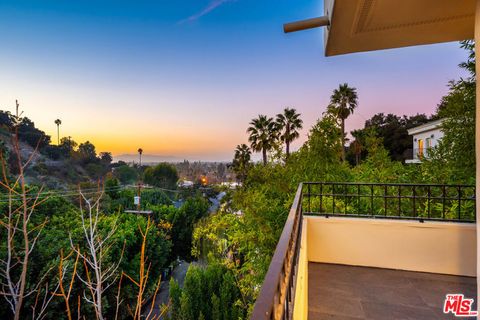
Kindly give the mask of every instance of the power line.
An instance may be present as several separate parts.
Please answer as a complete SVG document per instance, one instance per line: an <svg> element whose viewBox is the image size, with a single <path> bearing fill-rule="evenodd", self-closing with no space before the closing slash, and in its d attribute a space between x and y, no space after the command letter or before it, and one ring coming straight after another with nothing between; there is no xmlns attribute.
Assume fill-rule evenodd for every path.
<svg viewBox="0 0 480 320"><path fill-rule="evenodd" d="M83 192L85 190L75 191L57 192L49 191L38 193L33 196L29 195L30 197L26 198L26 200L42 199L55 196L56 197L69 197L76 196L80 195L80 191L84 195L98 194L103 191L116 191L126 188L122 186L123 187L117 187L107 188L99 190L97 189L90 191ZM14 198L10 199L7 197L3 197L3 199L0 198L0 203L7 203L10 201L22 201L22 198Z"/></svg>
<svg viewBox="0 0 480 320"><path fill-rule="evenodd" d="M116 191L131 189L135 188L137 186L129 185L122 185L124 186L119 186L100 189L96 188L92 188L76 190L65 190L57 191L51 190L33 194L29 195L26 199L28 201L48 198L49 197L55 197L66 198L80 195L80 191L84 195L88 195L97 194L101 192ZM177 193L182 192L178 190L169 189L158 187L150 187L146 190L158 190L166 192ZM0 203L8 203L11 201L22 201L22 198L14 198L10 199L4 196L4 198L0 197Z"/></svg>

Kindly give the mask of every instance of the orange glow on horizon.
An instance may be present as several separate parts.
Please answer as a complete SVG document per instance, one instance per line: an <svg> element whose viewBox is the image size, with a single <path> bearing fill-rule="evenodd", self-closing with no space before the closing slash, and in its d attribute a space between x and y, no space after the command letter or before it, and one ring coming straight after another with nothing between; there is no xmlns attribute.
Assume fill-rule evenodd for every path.
<svg viewBox="0 0 480 320"><path fill-rule="evenodd" d="M165 132L162 130L152 130L149 132L142 132L137 129L130 132L120 129L108 130L103 130L99 132L70 132L63 134L61 129L61 137L71 136L73 140L79 144L88 141L95 145L97 153L102 152L110 152L115 156L126 154L136 154L140 145L143 149L145 154L152 155L174 156L183 157L192 154L200 156L216 153L220 150L233 150L235 146L231 141L235 141L237 138L230 135L222 134L208 130L204 130L202 134L187 131L181 132ZM46 130L47 134L51 136L52 143L56 143L56 129Z"/></svg>

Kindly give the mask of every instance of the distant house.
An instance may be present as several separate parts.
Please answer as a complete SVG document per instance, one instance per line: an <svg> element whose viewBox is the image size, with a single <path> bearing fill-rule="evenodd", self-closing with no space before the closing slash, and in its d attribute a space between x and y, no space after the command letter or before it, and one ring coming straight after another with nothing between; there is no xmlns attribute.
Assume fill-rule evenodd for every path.
<svg viewBox="0 0 480 320"><path fill-rule="evenodd" d="M194 183L194 182L187 180L182 180L177 183L178 186L184 188L188 188L193 187Z"/></svg>
<svg viewBox="0 0 480 320"><path fill-rule="evenodd" d="M439 119L441 120L432 121L416 127L412 128L408 130L408 134L412 136L413 142L413 159L407 159L405 163L419 163L422 159L429 158L429 152L432 148L436 147L443 136L442 125L443 119Z"/></svg>
<svg viewBox="0 0 480 320"><path fill-rule="evenodd" d="M221 186L225 186L230 188L231 189L235 189L240 186L241 186L241 183L235 182L223 182L222 181Z"/></svg>

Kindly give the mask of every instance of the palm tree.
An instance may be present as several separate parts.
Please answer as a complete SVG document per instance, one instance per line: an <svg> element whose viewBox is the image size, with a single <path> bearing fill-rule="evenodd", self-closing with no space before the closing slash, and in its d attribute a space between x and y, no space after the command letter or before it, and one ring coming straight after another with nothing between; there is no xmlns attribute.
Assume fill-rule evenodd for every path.
<svg viewBox="0 0 480 320"><path fill-rule="evenodd" d="M339 88L334 90L332 95L330 99L330 104L327 111L336 116L339 121L340 119L341 130L342 134L341 138L342 148L342 160L345 161L345 120L351 115L358 104L358 97L357 93L356 88L349 87L347 83L339 85Z"/></svg>
<svg viewBox="0 0 480 320"><path fill-rule="evenodd" d="M297 111L293 108L285 108L282 114L278 114L276 118L276 122L278 127L278 130L281 131L280 139L285 143L286 147L286 158L288 159L290 152L290 143L299 137L299 130L303 128L303 122L300 118L300 114L295 112Z"/></svg>
<svg viewBox="0 0 480 320"><path fill-rule="evenodd" d="M60 145L59 131L59 127L62 123L60 119L56 119L54 122L57 126L57 145Z"/></svg>
<svg viewBox="0 0 480 320"><path fill-rule="evenodd" d="M242 144L237 146L232 164L232 168L237 176L238 180L244 182L246 178L248 170L250 166L251 156L251 150L246 144Z"/></svg>
<svg viewBox="0 0 480 320"><path fill-rule="evenodd" d="M139 157L139 167L141 167L141 160L143 152L143 149L141 148L138 149Z"/></svg>
<svg viewBox="0 0 480 320"><path fill-rule="evenodd" d="M277 128L275 123L272 118L270 118L264 115L259 115L258 118L254 119L250 122L250 126L246 131L250 134L248 139L251 145L252 150L256 152L262 152L264 166L267 164L267 152L271 150L274 146L277 139Z"/></svg>

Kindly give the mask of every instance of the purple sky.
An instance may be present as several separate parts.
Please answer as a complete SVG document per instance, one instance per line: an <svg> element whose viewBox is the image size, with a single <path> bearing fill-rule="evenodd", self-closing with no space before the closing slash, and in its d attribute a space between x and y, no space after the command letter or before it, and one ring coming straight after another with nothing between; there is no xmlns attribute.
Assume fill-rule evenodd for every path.
<svg viewBox="0 0 480 320"><path fill-rule="evenodd" d="M249 120L261 113L273 116L287 106L297 108L306 124L302 136L292 147L297 148L305 139L308 130L325 109L332 91L338 84L346 82L358 89L360 107L347 121L347 130L362 127L366 119L379 112L400 114L431 113L447 90L448 81L465 75L457 66L467 56L457 43L415 47L325 58L323 54L323 38L321 29L286 35L282 31L282 23L322 14L323 2L316 0L206 0L166 1L88 1L76 2L7 0L0 3L0 35L3 45L0 54L0 108L12 110L15 99L19 99L25 112L41 128L55 137L55 118L62 119L61 136L71 136L78 142L89 140L95 143L99 151L111 151L115 154L134 153L141 146L147 154L169 155L191 159L214 160L231 160L236 145L247 142L246 130Z"/></svg>

